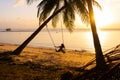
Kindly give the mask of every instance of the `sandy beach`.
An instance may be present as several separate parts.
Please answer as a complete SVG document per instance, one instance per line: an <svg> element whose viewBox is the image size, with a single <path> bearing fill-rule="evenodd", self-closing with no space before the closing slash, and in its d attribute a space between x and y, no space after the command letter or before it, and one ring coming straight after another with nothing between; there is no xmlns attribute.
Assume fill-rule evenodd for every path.
<svg viewBox="0 0 120 80"><path fill-rule="evenodd" d="M14 58L16 62L17 61L18 61L22 63L25 62L30 61L38 63L42 62L42 64L47 65L57 65L57 64L65 66L69 66L80 67L84 65L93 58L94 58L94 54L88 52L82 51L66 50L66 53L58 52L57 53L54 49L46 48L40 48L30 47L26 47L19 56L18 56ZM4 43L0 43L0 52L11 51L15 50L18 46L19 45L15 45Z"/></svg>
<svg viewBox="0 0 120 80"><path fill-rule="evenodd" d="M0 72L1 76L0 77L1 80L10 80L17 77L18 78L14 80L26 80L26 75L29 80L60 80L60 75L68 71L71 71L73 73L78 73L69 68L79 67L78 68L83 66L84 65L92 59L94 58L94 54L85 51L67 50L66 49L66 53L59 52L55 52L55 50L54 49L44 48L26 47L22 52L20 55L16 56L12 56L12 62L2 61L0 61L1 66L0 67L1 71ZM18 46L18 45L9 44L5 43L0 43L0 53L6 52L7 51L11 51L15 50ZM40 77L39 78L39 79L36 78Z"/></svg>
<svg viewBox="0 0 120 80"><path fill-rule="evenodd" d="M61 79L63 75L67 73L68 78L74 77L77 76L84 74L87 70L88 71L94 67L95 67L95 65L94 63L85 69L81 68L82 67L88 63L90 61L94 59L95 55L95 54L85 51L70 50L66 50L66 53L58 52L57 53L54 49L48 48L44 48L30 47L26 47L22 52L20 55L8 55L8 57L6 57L2 58L1 55L4 54L14 51L19 45L3 43L0 43L0 80L63 80L65 79ZM114 64L110 62L109 65L110 63L109 67L113 66L119 63L119 54L114 57L113 55L113 59L111 55L111 60L116 60L116 59L118 60L114 62ZM96 76L91 75L91 78L96 77L97 80L98 76L100 77L101 75L100 74L96 74ZM117 72L113 72L115 75L119 74L119 66L116 70ZM89 78L90 76L88 75L89 76L85 78ZM113 75L112 73L110 74ZM117 78L116 76L115 78ZM70 79L66 79L68 80Z"/></svg>

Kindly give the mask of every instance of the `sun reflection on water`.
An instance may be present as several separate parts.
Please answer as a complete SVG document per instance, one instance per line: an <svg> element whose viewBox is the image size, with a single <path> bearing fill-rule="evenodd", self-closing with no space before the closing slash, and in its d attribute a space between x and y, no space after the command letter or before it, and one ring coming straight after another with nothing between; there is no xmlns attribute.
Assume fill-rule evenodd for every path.
<svg viewBox="0 0 120 80"><path fill-rule="evenodd" d="M106 42L108 34L106 31L102 31L101 29L97 29L98 36L100 41L101 47L103 48ZM90 30L88 33L87 31L87 36L90 46L94 48L93 37L92 32Z"/></svg>

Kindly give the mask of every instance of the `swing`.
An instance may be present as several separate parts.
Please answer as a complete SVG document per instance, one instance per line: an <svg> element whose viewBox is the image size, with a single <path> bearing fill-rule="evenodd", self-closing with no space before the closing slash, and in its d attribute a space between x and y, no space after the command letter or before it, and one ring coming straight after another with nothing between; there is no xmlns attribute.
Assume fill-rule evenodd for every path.
<svg viewBox="0 0 120 80"><path fill-rule="evenodd" d="M47 25L46 24L46 28L47 30L49 35L53 45L55 48L56 53L57 52L61 52L60 51L64 53L65 53L64 38L62 24L61 26L62 38L62 42L60 46L56 46L51 34L49 30Z"/></svg>

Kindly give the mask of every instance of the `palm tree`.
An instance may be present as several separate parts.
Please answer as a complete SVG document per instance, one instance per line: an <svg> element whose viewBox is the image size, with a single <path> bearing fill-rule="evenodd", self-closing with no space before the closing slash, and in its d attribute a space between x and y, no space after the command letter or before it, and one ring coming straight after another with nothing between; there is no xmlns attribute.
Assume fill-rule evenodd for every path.
<svg viewBox="0 0 120 80"><path fill-rule="evenodd" d="M88 7L90 19L90 23L93 36L94 44L96 55L96 66L98 69L102 69L102 70L106 69L106 65L102 51L99 39L97 32L96 27L94 16L93 8L92 5L92 1L91 0L87 0Z"/></svg>
<svg viewBox="0 0 120 80"><path fill-rule="evenodd" d="M36 36L49 21L52 20L52 23L54 27L55 27L59 17L60 16L62 15L64 24L69 31L72 31L74 29L73 24L74 26L75 14L78 13L80 15L81 19L83 22L88 24L90 21L91 27L91 31L92 29L94 43L96 54L96 64L99 69L101 69L105 68L105 62L102 51L98 35L96 30L96 26L94 18L93 5L93 3L99 7L101 6L94 0L43 0L39 3L38 8L37 18L38 16L39 18L40 26L27 40L23 42L23 44L18 47L13 53L14 54L19 55L20 53L31 40ZM35 1L38 1L36 0L27 0L28 4L30 4Z"/></svg>

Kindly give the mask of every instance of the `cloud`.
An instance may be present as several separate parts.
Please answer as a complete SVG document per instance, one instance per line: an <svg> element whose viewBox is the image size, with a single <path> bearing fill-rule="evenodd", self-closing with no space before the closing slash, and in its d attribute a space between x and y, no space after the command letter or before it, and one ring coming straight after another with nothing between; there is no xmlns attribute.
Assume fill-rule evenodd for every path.
<svg viewBox="0 0 120 80"><path fill-rule="evenodd" d="M24 0L17 0L15 4L14 3L13 7L17 7L25 5L24 4Z"/></svg>

